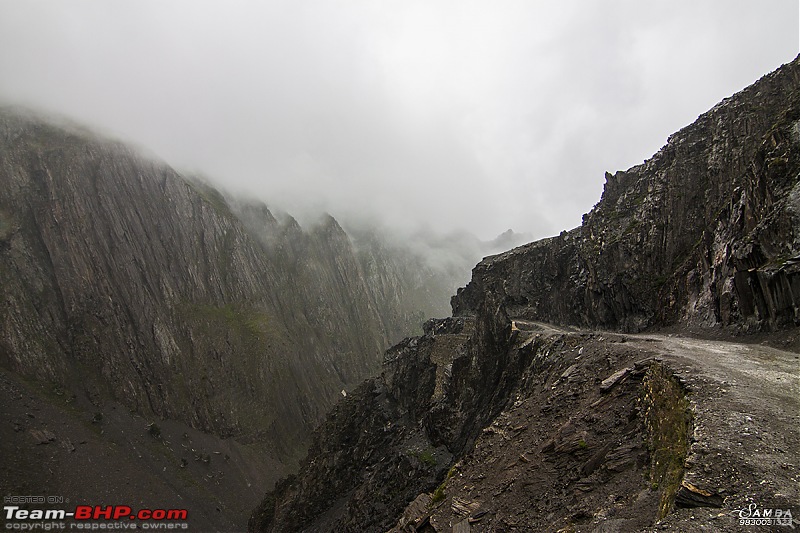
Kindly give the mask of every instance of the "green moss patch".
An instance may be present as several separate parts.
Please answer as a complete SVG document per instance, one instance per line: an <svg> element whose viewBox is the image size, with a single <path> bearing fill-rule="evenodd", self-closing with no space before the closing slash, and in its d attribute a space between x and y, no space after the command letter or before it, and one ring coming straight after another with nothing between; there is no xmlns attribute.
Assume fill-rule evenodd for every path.
<svg viewBox="0 0 800 533"><path fill-rule="evenodd" d="M657 361L649 367L644 378L642 392L639 398L639 403L647 433L650 456L650 487L659 487L661 491L658 518L662 518L668 514L674 505L675 496L681 484L685 470L685 462L689 448L689 438L692 428L692 417L690 405L683 388L667 367Z"/></svg>

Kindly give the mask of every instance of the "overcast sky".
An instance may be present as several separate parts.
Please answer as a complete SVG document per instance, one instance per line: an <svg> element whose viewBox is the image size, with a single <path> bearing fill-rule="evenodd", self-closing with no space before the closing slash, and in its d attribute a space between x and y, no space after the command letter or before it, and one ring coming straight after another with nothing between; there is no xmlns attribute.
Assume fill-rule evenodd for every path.
<svg viewBox="0 0 800 533"><path fill-rule="evenodd" d="M672 134L718 102L798 55L798 0L540 1L329 0L252 1L76 0L0 0L0 100L61 113L152 151L180 170L199 170L228 189L256 194L270 204L326 210L337 216L358 213L400 226L427 225L443 230L465 229L487 239L509 228L542 237L576 226L601 195L605 171L623 170L652 156Z"/></svg>

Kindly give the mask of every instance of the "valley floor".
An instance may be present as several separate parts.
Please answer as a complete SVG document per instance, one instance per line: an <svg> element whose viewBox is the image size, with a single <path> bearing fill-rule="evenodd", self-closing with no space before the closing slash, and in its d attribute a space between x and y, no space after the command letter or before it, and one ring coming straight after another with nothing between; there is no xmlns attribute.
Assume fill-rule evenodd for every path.
<svg viewBox="0 0 800 533"><path fill-rule="evenodd" d="M126 505L134 509L187 509L190 531L244 531L250 510L260 498L265 486L271 486L287 467L269 459L272 454L263 448L205 434L176 421L149 420L132 413L121 404L108 404L98 408L68 391L51 385L25 381L5 369L0 369L0 490L3 496L53 496L64 500L50 508L72 511L78 505ZM34 504L22 508L39 509L44 507Z"/></svg>

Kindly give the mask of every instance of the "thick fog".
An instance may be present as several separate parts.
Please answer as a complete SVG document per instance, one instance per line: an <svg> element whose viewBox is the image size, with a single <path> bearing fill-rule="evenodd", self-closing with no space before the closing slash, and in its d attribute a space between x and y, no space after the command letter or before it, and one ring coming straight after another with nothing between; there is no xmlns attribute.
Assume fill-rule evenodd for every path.
<svg viewBox="0 0 800 533"><path fill-rule="evenodd" d="M723 99L795 57L798 51L798 2L794 0L696 0L595 2L376 0L207 1L117 0L0 0L0 100L62 114L145 148L180 169L200 172L230 190L247 192L293 212L326 210L341 218L357 216L412 230L420 226L446 231L464 229L488 240L508 228L541 237L574 227L600 197L604 172L625 169L656 153L669 136Z"/></svg>

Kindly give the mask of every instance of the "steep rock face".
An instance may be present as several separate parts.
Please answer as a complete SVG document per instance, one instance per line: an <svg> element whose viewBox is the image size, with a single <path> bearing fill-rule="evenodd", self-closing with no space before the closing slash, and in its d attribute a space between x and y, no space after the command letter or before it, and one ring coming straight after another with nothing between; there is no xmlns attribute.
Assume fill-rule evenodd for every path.
<svg viewBox="0 0 800 533"><path fill-rule="evenodd" d="M383 373L340 402L318 432L298 475L278 484L251 516L249 528L255 531L383 531L395 524L395 531L507 530L512 528L642 530L672 506L682 477L691 423L683 388L643 340L632 349L625 338L565 332L532 321L636 330L655 324L730 325L742 330L778 328L795 324L799 296L795 257L800 253L797 203L800 166L800 59L717 106L673 137L660 153L643 165L609 176L602 199L577 229L488 258L474 268L472 281L452 299L453 318L428 323L424 336L407 340L387 352ZM650 404L666 405L669 415L651 413ZM652 432L664 420L675 423ZM659 455L661 447L670 451L668 459ZM642 409L632 407L638 396ZM665 438L669 446L653 444Z"/></svg>
<svg viewBox="0 0 800 533"><path fill-rule="evenodd" d="M506 350L512 329L505 315L495 307L481 314L481 318L431 320L426 323L424 336L405 339L386 353L383 374L365 382L336 406L316 433L309 453L298 478L291 477L278 485L274 493L269 494L251 517L249 528L261 531L380 531L388 529L406 504L418 494L435 488L455 456L463 452L481 429L500 411L533 351Z"/></svg>
<svg viewBox="0 0 800 533"><path fill-rule="evenodd" d="M429 316L445 316L449 314L448 304L454 281L447 271L430 267L423 257L406 249L398 248L384 242L375 234L362 231L351 233L360 268L369 286L376 289L373 295L377 311L383 326L390 335L393 344L408 335L408 328L401 328L402 323L422 324ZM460 270L461 275L468 274L469 267ZM432 314L424 314L423 310L428 311Z"/></svg>
<svg viewBox="0 0 800 533"><path fill-rule="evenodd" d="M292 218L280 223L264 205L233 202L202 182L186 179L165 165L147 160L120 144L101 140L72 126L55 126L23 112L3 109L0 113L0 253L0 363L18 373L86 393L96 405L116 399L138 413L184 421L201 430L249 442L262 441L290 462L302 451L308 434L343 390L352 387L379 368L382 350L414 328L408 310L416 305L406 298L404 311L378 306L382 279L366 277L351 239L331 216L305 231Z"/></svg>
<svg viewBox="0 0 800 533"><path fill-rule="evenodd" d="M681 322L701 326L721 325L746 330L781 328L798 324L800 299L798 269L800 222L798 207L800 159L800 64L797 59L701 115L696 122L670 137L666 146L646 163L612 175L608 173L602 199L575 230L486 259L475 268L472 282L453 299L454 315L474 314L476 303L487 291L503 295L510 315L567 324L638 330L651 325Z"/></svg>

